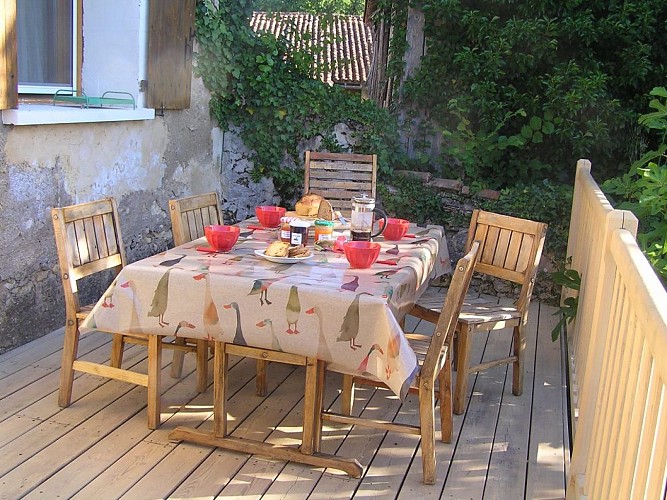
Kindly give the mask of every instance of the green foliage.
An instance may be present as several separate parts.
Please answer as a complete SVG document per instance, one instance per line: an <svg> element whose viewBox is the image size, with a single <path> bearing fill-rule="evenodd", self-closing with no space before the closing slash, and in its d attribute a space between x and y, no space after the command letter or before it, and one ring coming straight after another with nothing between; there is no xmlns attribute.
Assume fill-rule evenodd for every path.
<svg viewBox="0 0 667 500"><path fill-rule="evenodd" d="M558 311L553 314L561 317L551 332L552 341L556 341L565 325L571 323L576 317L578 309L578 302L579 296L577 295L566 297L563 301ZM566 268L549 274L554 284L562 286L579 292L581 284L581 277L576 270Z"/></svg>
<svg viewBox="0 0 667 500"><path fill-rule="evenodd" d="M508 186L520 179L528 184L546 178L571 181L574 160L581 157L589 158L603 170L603 179L618 174L639 141L635 124L636 118L645 105L644 97L654 83L666 75L667 45L661 43L667 11L667 3L662 0L639 0L622 2L534 1L497 0L491 1L431 0L423 3L427 48L420 71L404 85L405 108L439 126L452 146L446 150L438 169L456 173L469 182L484 177L492 186ZM401 21L400 16L393 16L392 23ZM406 29L393 24L396 32ZM401 61L400 54L394 54L394 60Z"/></svg>
<svg viewBox="0 0 667 500"><path fill-rule="evenodd" d="M362 15L364 8L364 0L253 0L253 9L257 11L278 12L298 12L321 13L334 13L350 15Z"/></svg>
<svg viewBox="0 0 667 500"><path fill-rule="evenodd" d="M638 243L658 274L662 277L663 282L667 283L667 118L667 89L660 87L652 90L649 94L654 97L648 106L656 111L642 115L639 119L639 124L646 128L649 135L647 143L658 143L657 148L647 152L638 160L632 164L629 172L618 178L608 179L601 187L607 193L620 196L621 202L617 208L631 210L640 221L640 228L637 237Z"/></svg>
<svg viewBox="0 0 667 500"><path fill-rule="evenodd" d="M255 34L248 24L253 2L249 0L199 0L197 5L196 28L200 48L196 60L196 68L212 95L210 103L211 113L223 129L238 125L243 142L253 153L254 168L251 174L254 180L264 177L272 178L277 191L286 205L302 190L303 172L298 168L284 168L286 156L291 158L295 165L301 165L297 147L302 141L321 136L323 146L331 150L338 148L334 135L334 125L343 122L349 126L356 142L353 152L378 154L380 174L385 176L390 170L390 159L399 155L396 123L388 112L337 87L331 87L311 77L313 56L289 46L286 40L278 40L273 36Z"/></svg>
<svg viewBox="0 0 667 500"><path fill-rule="evenodd" d="M427 186L419 179L413 176L394 176L390 181L390 185L384 183L378 184L378 194L383 208L389 216L404 218L420 224L437 224L445 226L466 226L470 219L459 212L451 210L445 202L445 198L437 191Z"/></svg>

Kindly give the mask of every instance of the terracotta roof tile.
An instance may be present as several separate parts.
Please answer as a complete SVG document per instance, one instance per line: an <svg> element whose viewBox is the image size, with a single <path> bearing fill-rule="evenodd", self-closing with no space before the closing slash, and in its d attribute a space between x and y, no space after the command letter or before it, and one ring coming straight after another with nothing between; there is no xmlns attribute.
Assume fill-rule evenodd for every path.
<svg viewBox="0 0 667 500"><path fill-rule="evenodd" d="M315 66L328 66L327 70L319 73L317 77L330 84L360 85L366 82L372 47L371 29L364 24L362 16L333 15L329 17L297 12L282 12L276 13L254 12L251 21L251 26L256 33L261 31L284 37L299 48L307 47L328 40L324 51L316 56ZM327 18L332 20L327 22Z"/></svg>

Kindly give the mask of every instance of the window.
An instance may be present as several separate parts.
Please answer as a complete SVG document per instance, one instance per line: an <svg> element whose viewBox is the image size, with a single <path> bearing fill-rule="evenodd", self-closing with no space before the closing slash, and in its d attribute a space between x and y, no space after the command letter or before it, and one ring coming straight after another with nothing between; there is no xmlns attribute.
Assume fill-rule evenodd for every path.
<svg viewBox="0 0 667 500"><path fill-rule="evenodd" d="M195 0L0 0L0 37L5 43L0 45L0 106L3 124L24 125L139 120L154 119L155 110L186 109L190 106L191 60L194 24ZM53 102L51 98L61 88L85 93L86 103L95 103L85 109L73 103ZM108 92L132 95L137 108L118 104L110 106L101 99Z"/></svg>
<svg viewBox="0 0 667 500"><path fill-rule="evenodd" d="M77 49L78 30L77 11L77 0L17 0L17 15L18 89L19 93L42 94L53 94L59 89L68 89L77 90L78 84Z"/></svg>

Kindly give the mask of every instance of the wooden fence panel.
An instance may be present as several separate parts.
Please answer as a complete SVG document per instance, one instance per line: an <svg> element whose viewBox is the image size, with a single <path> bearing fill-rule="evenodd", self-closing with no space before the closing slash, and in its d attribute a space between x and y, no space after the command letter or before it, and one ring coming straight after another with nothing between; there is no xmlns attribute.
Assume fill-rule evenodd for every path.
<svg viewBox="0 0 667 500"><path fill-rule="evenodd" d="M572 256L572 267L583 276L576 322L568 332L568 345L571 374L578 388L574 409L578 417L573 422L575 433L567 498L664 498L667 478L667 293L635 241L637 222L633 215L612 208L590 175L590 162L582 160L578 163L568 254Z"/></svg>

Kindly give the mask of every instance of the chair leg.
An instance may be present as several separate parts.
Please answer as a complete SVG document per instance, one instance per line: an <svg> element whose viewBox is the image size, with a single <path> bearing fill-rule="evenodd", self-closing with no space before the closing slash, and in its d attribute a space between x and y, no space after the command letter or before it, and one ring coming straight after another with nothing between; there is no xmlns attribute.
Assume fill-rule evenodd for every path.
<svg viewBox="0 0 667 500"><path fill-rule="evenodd" d="M453 436L452 392L452 388L451 384L452 376L452 363L449 351L444 365L439 374L439 395L440 409L441 431L441 441L447 443L451 443Z"/></svg>
<svg viewBox="0 0 667 500"><path fill-rule="evenodd" d="M148 368L147 407L148 427L151 429L157 429L160 425L161 403L160 405L161 393L161 381L160 377L161 371L162 341L161 337L157 335L148 335Z"/></svg>
<svg viewBox="0 0 667 500"><path fill-rule="evenodd" d="M200 394L206 391L208 383L208 340L196 340L196 360L197 382L197 390Z"/></svg>
<svg viewBox="0 0 667 500"><path fill-rule="evenodd" d="M341 413L348 416L352 414L352 410L354 398L354 377L351 375L343 374L342 384L341 399Z"/></svg>
<svg viewBox="0 0 667 500"><path fill-rule="evenodd" d="M435 419L434 396L434 388L423 380L420 380L419 391L419 405L421 440L421 447L423 466L423 482L426 484L434 484L436 477L436 464L435 441L434 423Z"/></svg>
<svg viewBox="0 0 667 500"><path fill-rule="evenodd" d="M117 368L121 368L122 364L122 360L124 351L124 340L122 334L113 334L111 358L110 362L111 366Z"/></svg>
<svg viewBox="0 0 667 500"><path fill-rule="evenodd" d="M266 380L268 361L261 359L256 359L256 395L262 397L266 396L268 388L267 387L267 378Z"/></svg>
<svg viewBox="0 0 667 500"><path fill-rule="evenodd" d="M522 394L523 386L523 375L524 377L523 361L526 342L522 326L520 325L513 329L513 353L517 359L513 364L513 387L512 391L514 395L519 396Z"/></svg>
<svg viewBox="0 0 667 500"><path fill-rule="evenodd" d="M70 405L71 401L74 374L73 363L77 356L79 336L78 326L76 320L69 320L65 329L63 349L61 362L60 383L58 401L59 406L64 408Z"/></svg>
<svg viewBox="0 0 667 500"><path fill-rule="evenodd" d="M454 395L453 412L456 414L462 414L464 410L467 390L471 350L471 336L467 325L460 323L457 330L459 346L458 352L456 386Z"/></svg>
<svg viewBox="0 0 667 500"><path fill-rule="evenodd" d="M180 378L182 375L182 369L184 360L185 352L179 349L175 349L173 352L172 362L170 374L171 378ZM186 339L182 337L176 337L174 341L174 345L185 346L186 344Z"/></svg>

